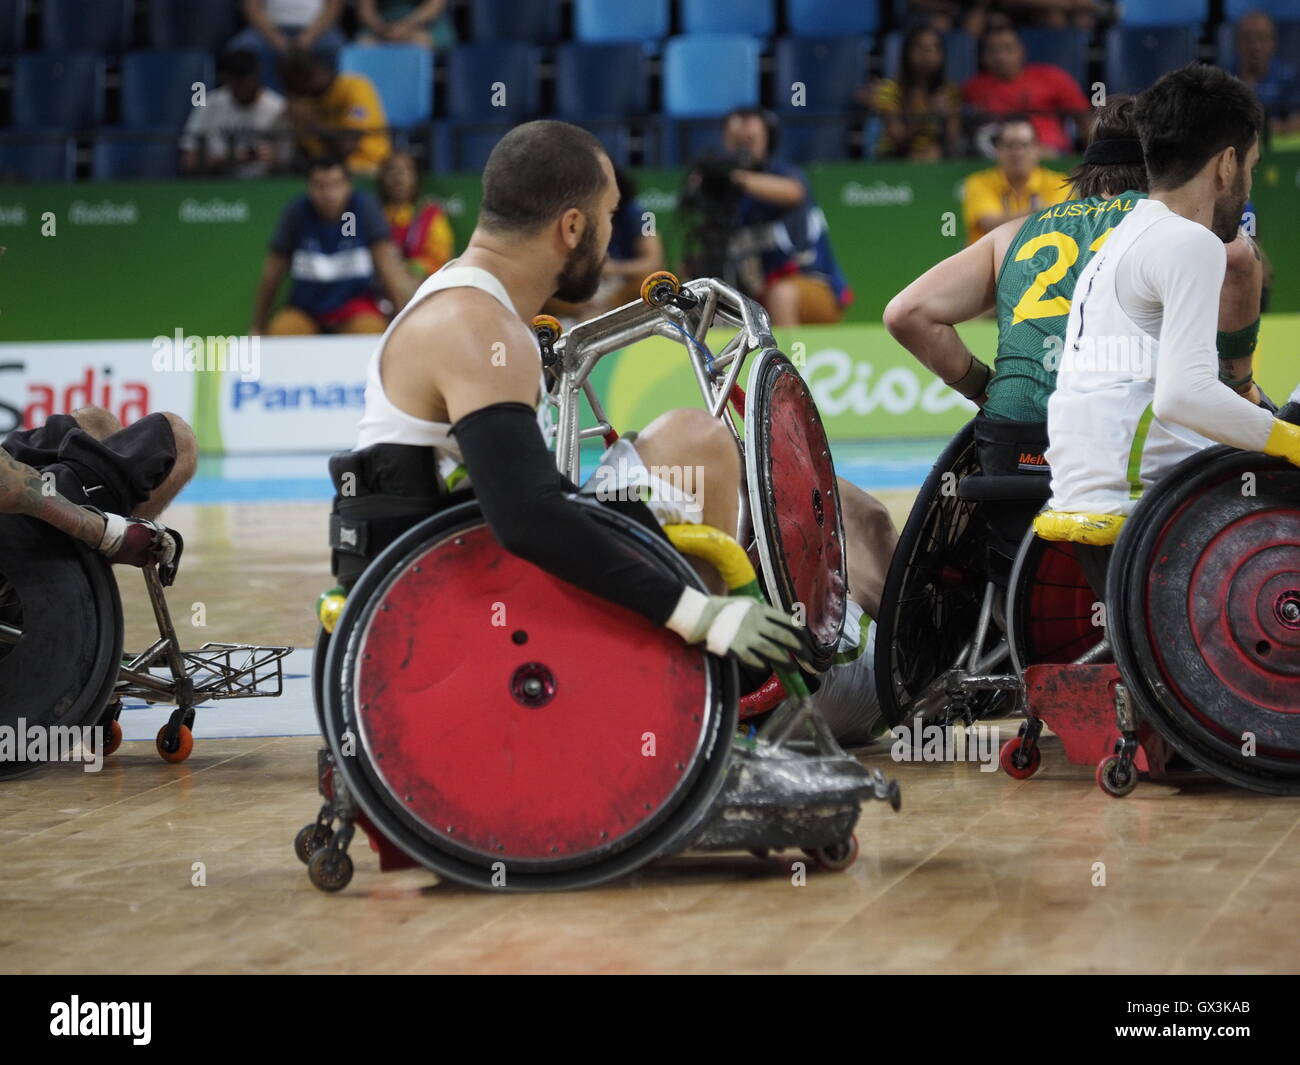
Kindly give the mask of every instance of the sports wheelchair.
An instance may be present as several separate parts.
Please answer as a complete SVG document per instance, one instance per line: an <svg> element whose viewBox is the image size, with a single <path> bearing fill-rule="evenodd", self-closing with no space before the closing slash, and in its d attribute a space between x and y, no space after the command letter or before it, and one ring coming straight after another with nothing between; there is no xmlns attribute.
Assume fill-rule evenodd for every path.
<svg viewBox="0 0 1300 1065"><path fill-rule="evenodd" d="M1037 739L1044 721L1062 739L1069 762L1095 765L1098 787L1115 798L1132 793L1143 770L1153 779L1177 780L1187 769L1198 769L1233 785L1271 794L1300 794L1300 470L1283 460L1217 446L1187 458L1144 494L1123 526L1110 557L1105 590L1107 644L1114 662L1070 665L1030 664L1024 670L1028 719L1002 763L1015 776L1029 776L1039 765ZM1279 415L1295 422L1300 412L1293 404Z"/></svg>
<svg viewBox="0 0 1300 1065"><path fill-rule="evenodd" d="M154 703L173 703L177 707L155 738L158 752L168 762L182 762L192 753L195 707L209 700L275 696L282 692L282 660L292 648L208 642L196 651L182 651L166 602L165 590L176 577L181 552L168 566L151 563L142 572L160 638L142 652L123 655L124 621L117 582L108 561L85 546L30 516L0 515L0 712L0 724L11 729L102 727L103 754L112 754L123 741L119 717L125 699L134 698ZM0 762L0 780L30 771L40 763L17 758ZM180 535L168 530L180 546Z"/></svg>
<svg viewBox="0 0 1300 1065"><path fill-rule="evenodd" d="M736 665L546 573L501 549L471 500L415 522L370 562L348 593L325 596L313 682L324 736L317 781L325 801L315 821L299 831L294 848L317 888L337 892L353 878L349 845L359 825L378 854L381 871L420 865L459 883L510 892L594 886L686 849L769 851L799 846L822 868L845 869L858 855L854 830L864 798L899 804L898 786L844 753L810 700L799 672L771 680L745 705ZM685 553L713 561L735 594L763 595L789 611L801 604L818 667L828 664L840 636L846 605L845 555L835 475L821 419L797 370L776 348L763 309L717 279L697 279L684 286L663 271L646 279L640 300L578 325L564 336L554 318L535 321L557 420L556 465L576 483L583 440L619 438L589 380L593 367L606 355L656 334L683 343L707 409L729 427L744 452L746 480L739 531L669 525L671 543L615 510L586 499L579 503L646 562L702 589ZM714 325L737 329L715 356L706 337ZM770 709L764 722L739 733L740 718ZM737 382L747 357L756 352L744 391ZM743 544L748 542L762 572L762 590ZM580 425L584 396L597 424Z"/></svg>
<svg viewBox="0 0 1300 1065"><path fill-rule="evenodd" d="M1028 663L1090 661L1104 634L1094 622L1093 595L1068 545L1031 540L1018 556L1015 548L1048 495L1048 477L1036 474L986 476L979 464L973 421L959 431L932 466L905 524L887 573L877 625L875 676L883 718L892 728L918 717L925 723L965 723L1018 709L1022 695L1021 667ZM1010 540L1009 554L992 545L996 540ZM1022 604L1013 615L1008 606Z"/></svg>

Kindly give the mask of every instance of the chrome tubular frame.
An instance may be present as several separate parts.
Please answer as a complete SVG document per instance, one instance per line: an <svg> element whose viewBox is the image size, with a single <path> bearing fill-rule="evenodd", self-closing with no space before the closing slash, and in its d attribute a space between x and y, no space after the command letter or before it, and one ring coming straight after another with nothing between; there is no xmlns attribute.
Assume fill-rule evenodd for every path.
<svg viewBox="0 0 1300 1065"><path fill-rule="evenodd" d="M758 303L717 279L703 278L684 283L682 291L699 301L688 310L671 303L660 308L638 300L576 325L553 345L558 360L552 371L556 378L547 399L557 409L556 461L560 472L578 484L581 441L606 435L612 427L589 379L600 358L656 335L680 342L686 349L706 410L724 422L741 445L743 438L725 408L748 355L775 346L767 313ZM706 352L705 337L713 326L735 327L738 331L715 357ZM581 429L581 397L585 395L598 424Z"/></svg>

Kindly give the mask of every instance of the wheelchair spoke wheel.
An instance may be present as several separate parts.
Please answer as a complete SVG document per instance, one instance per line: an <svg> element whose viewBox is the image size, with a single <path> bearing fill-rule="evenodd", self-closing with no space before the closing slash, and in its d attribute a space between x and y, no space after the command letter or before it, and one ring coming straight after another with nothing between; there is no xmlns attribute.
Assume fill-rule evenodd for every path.
<svg viewBox="0 0 1300 1065"><path fill-rule="evenodd" d="M1117 661L1143 713L1176 750L1198 767L1237 785L1271 793L1300 794L1300 471L1281 461L1216 447L1183 462L1146 495L1127 524L1115 550L1108 581L1111 630Z"/></svg>
<svg viewBox="0 0 1300 1065"><path fill-rule="evenodd" d="M877 692L884 718L892 727L919 713L928 720L943 710L944 700L924 698L937 679L958 664L969 651L977 625L988 576L984 530L973 503L958 498L956 486L962 477L979 472L972 422L956 435L932 467L905 525L887 574L877 632L875 670ZM1002 701L1000 693L978 692L969 699L973 716L984 716ZM987 652L1001 635L998 625L993 624L981 653Z"/></svg>
<svg viewBox="0 0 1300 1065"><path fill-rule="evenodd" d="M325 726L340 771L368 819L407 854L442 875L478 886L506 890L562 889L602 882L685 845L700 826L721 786L738 706L734 665L715 658L634 614L574 588L501 549L471 503L432 517L394 543L357 581L327 649L323 683ZM688 563L656 534L593 502L590 512L644 559L698 585Z"/></svg>
<svg viewBox="0 0 1300 1065"><path fill-rule="evenodd" d="M1094 647L1105 636L1097 600L1076 558L1072 544L1044 541L1031 532L1026 533L1011 576L1011 616L1008 627L1011 634L1013 664L1019 673L1030 665L1072 662Z"/></svg>

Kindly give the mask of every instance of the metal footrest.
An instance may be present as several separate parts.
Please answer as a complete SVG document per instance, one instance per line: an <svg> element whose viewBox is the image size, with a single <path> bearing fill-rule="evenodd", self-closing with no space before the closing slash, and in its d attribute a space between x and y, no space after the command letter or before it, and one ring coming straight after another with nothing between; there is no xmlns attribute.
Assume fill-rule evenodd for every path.
<svg viewBox="0 0 1300 1065"><path fill-rule="evenodd" d="M210 700L280 696L283 691L283 659L294 649L290 647L270 647L209 642L197 650L180 652L185 678L191 682L194 704ZM153 702L166 701L174 694L177 680L166 665L166 648L161 642L133 658L122 667L117 692L119 696L132 696ZM151 672L155 667L162 667L158 673Z"/></svg>

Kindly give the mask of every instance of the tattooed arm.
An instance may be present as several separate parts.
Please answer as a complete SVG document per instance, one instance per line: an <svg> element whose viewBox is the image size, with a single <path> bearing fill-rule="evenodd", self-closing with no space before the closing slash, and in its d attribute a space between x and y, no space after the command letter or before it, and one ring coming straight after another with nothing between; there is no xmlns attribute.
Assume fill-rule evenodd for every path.
<svg viewBox="0 0 1300 1065"><path fill-rule="evenodd" d="M4 450L0 448L0 513L24 514L42 521L97 550L103 540L106 524L104 518L73 503L52 490L47 490L40 474L33 468L15 460Z"/></svg>

